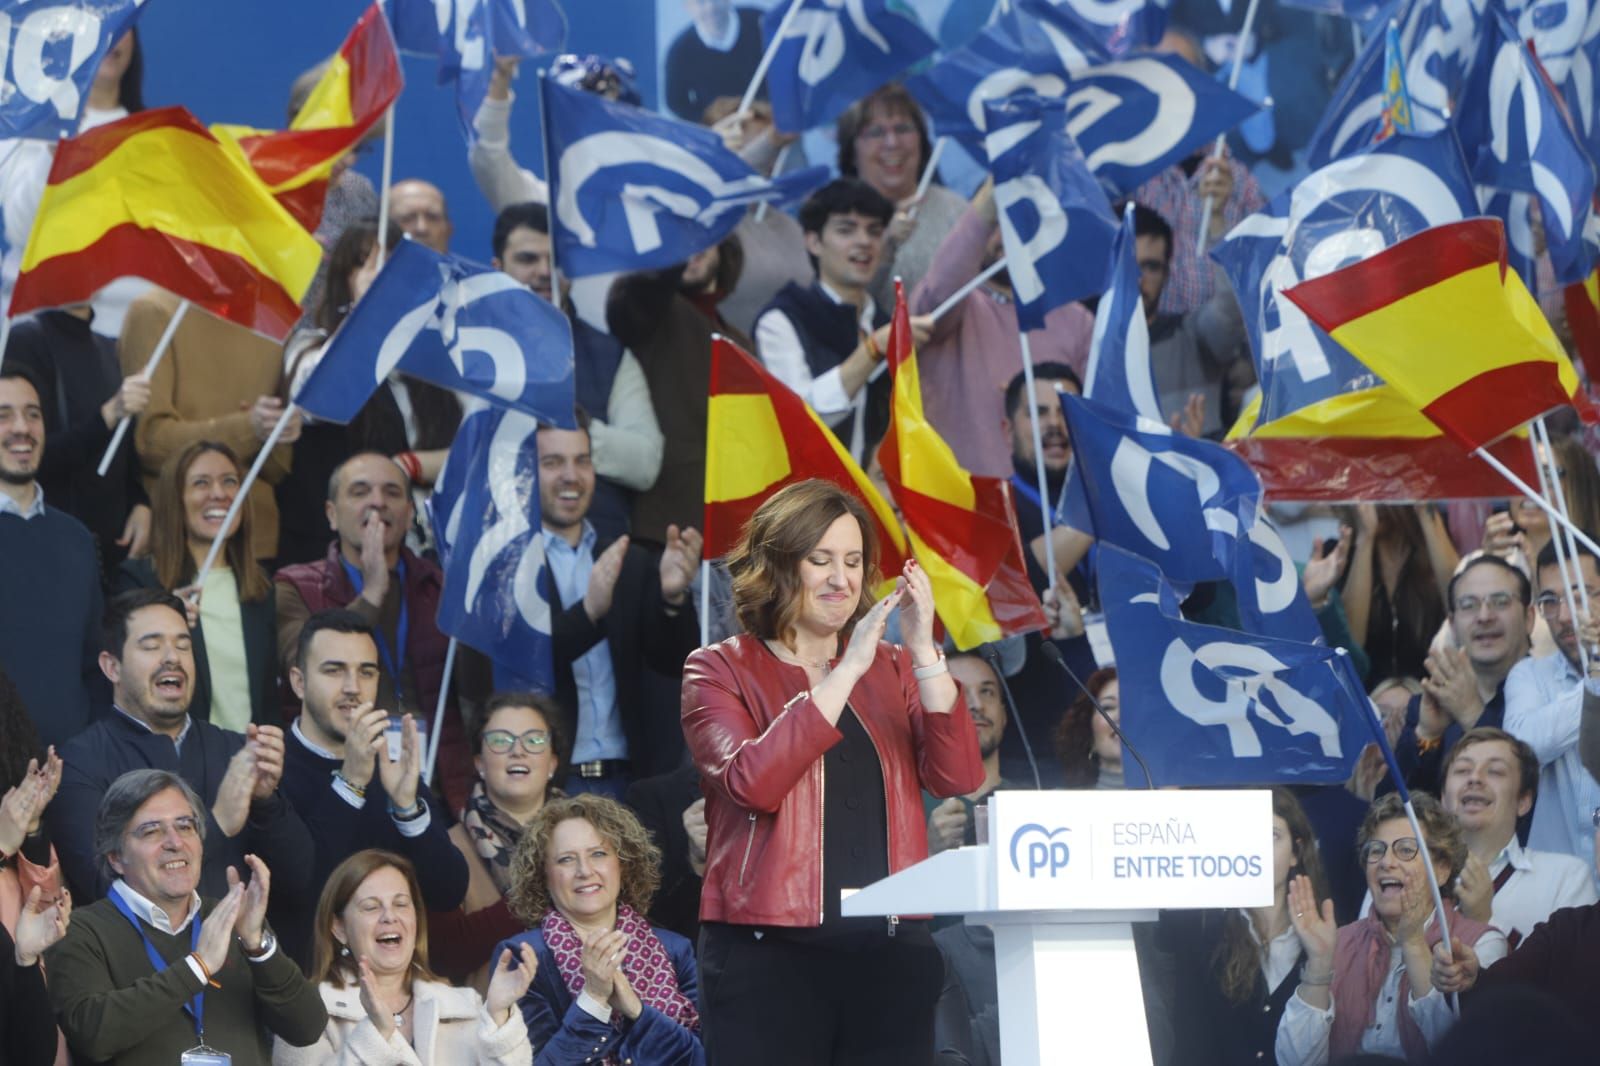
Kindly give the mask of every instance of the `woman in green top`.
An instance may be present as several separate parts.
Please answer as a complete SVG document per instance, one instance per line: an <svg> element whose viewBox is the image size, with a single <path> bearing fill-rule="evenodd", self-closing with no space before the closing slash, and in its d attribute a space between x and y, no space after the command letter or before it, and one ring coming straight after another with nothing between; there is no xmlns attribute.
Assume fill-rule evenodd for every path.
<svg viewBox="0 0 1600 1066"><path fill-rule="evenodd" d="M181 450L165 463L152 497L151 556L122 564L114 592L153 586L175 592L187 603L195 592L200 593L198 608L190 611L196 669L190 713L215 725L242 732L247 724L277 722L275 606L270 577L254 558L249 508L240 511L203 589L192 588L200 566L217 536L239 488L243 466L227 444L199 440Z"/></svg>

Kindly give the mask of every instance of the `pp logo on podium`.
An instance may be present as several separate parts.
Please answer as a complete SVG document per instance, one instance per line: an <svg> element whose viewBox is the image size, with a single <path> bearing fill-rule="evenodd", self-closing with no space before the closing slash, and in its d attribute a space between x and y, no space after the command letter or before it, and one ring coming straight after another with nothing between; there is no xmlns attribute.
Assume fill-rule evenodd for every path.
<svg viewBox="0 0 1600 1066"><path fill-rule="evenodd" d="M1012 835L1009 848L1010 860L1014 869L1032 879L1042 876L1053 878L1069 864L1070 850L1066 839L1054 839L1071 831L1068 827L1049 829L1038 823L1027 823L1018 828Z"/></svg>

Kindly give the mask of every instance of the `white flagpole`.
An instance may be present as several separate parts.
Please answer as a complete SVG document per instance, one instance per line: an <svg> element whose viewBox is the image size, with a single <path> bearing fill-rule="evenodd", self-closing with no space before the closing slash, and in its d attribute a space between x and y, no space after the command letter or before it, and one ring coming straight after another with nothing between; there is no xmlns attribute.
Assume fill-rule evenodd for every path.
<svg viewBox="0 0 1600 1066"><path fill-rule="evenodd" d="M1568 601L1568 607L1576 628L1580 619L1589 617L1591 602L1586 583L1583 581L1578 549L1570 529L1562 528L1560 537L1552 530L1553 540L1558 543L1557 556L1560 562L1564 545L1566 558L1570 562L1571 574L1563 569L1562 576ZM1539 469L1548 471L1548 488L1559 512L1570 520L1570 513L1548 430L1543 417L1535 421L1535 431L1544 449L1544 462ZM1600 649L1586 646L1580 640L1579 645L1582 674L1588 675L1588 659L1600 653ZM1575 585L1577 602L1573 601Z"/></svg>
<svg viewBox="0 0 1600 1066"><path fill-rule="evenodd" d="M1448 920L1445 910L1441 891L1425 835L1417 818L1412 802L1408 792L1404 807L1407 818L1420 850L1422 863L1436 910L1436 916L1441 934L1442 942L1449 951L1452 943ZM1449 1003L1453 1012L1456 1007L1452 999Z"/></svg>
<svg viewBox="0 0 1600 1066"><path fill-rule="evenodd" d="M184 299L179 304L159 338L155 348L139 374L147 383L169 348L176 331L191 305L189 300ZM125 414L119 421L97 468L97 475L104 478L131 423L131 416Z"/></svg>
<svg viewBox="0 0 1600 1066"><path fill-rule="evenodd" d="M1042 437L1039 422L1033 363L1028 333L1019 325L1019 335L1025 382L1025 403L1030 413L1030 421L1044 537L1049 589L1054 590L1057 583L1055 555L1052 535L1053 516L1050 510L1051 496L1048 490L1047 477L1042 448Z"/></svg>
<svg viewBox="0 0 1600 1066"><path fill-rule="evenodd" d="M387 243L387 228L389 213L389 190L392 183L393 155L397 104L392 104L384 118L385 126L383 142L379 197L379 209L377 227L377 238L380 266L385 260L388 252Z"/></svg>
<svg viewBox="0 0 1600 1066"><path fill-rule="evenodd" d="M441 683L432 725L428 739L422 778L425 783L432 781L442 730L442 724L451 684L458 645L456 637L451 637L448 644Z"/></svg>
<svg viewBox="0 0 1600 1066"><path fill-rule="evenodd" d="M937 167L948 138L941 136L936 139L931 151L929 159L920 180L913 198L915 202L910 209L910 216L914 219L921 202L937 173Z"/></svg>
<svg viewBox="0 0 1600 1066"><path fill-rule="evenodd" d="M221 526L221 532L214 538L195 579L196 597L203 588L205 581L228 539L227 533L238 519L239 512L245 506L250 492L272 450L278 443L298 409L295 404L289 403L260 449L240 485Z"/></svg>
<svg viewBox="0 0 1600 1066"><path fill-rule="evenodd" d="M546 89L547 72L540 71L538 80L541 127L541 144L547 189L553 190L555 185L552 169L552 153L550 149L550 114ZM551 301L561 310L563 304L560 268L557 256L557 230L554 197L549 196L550 224Z"/></svg>
<svg viewBox="0 0 1600 1066"><path fill-rule="evenodd" d="M931 312L931 318L935 322L983 283L1007 267L1007 257L1001 257L963 285Z"/></svg>
<svg viewBox="0 0 1600 1066"><path fill-rule="evenodd" d="M1552 524L1550 530L1551 540L1562 585L1563 594L1576 632L1579 614L1573 591L1573 571L1578 565L1575 544L1569 552L1570 534ZM1549 454L1547 437L1543 433L1543 419L1539 418L1531 425L1530 450L1533 456L1541 495L1552 501L1556 500L1550 488L1552 472L1547 471L1546 460ZM1583 642L1578 641L1580 675L1588 677L1588 654ZM1530 558L1529 563L1535 570L1532 578L1537 579L1536 561ZM1581 569L1578 573L1581 588Z"/></svg>
<svg viewBox="0 0 1600 1066"><path fill-rule="evenodd" d="M794 142L780 148L775 158L768 177L775 178L780 175L786 163ZM757 207L754 219L758 222L764 221L770 205L770 201L763 200Z"/></svg>
<svg viewBox="0 0 1600 1066"><path fill-rule="evenodd" d="M778 25L771 42L764 53L743 96L737 113L741 115L748 114L758 92L775 57L775 54L803 4L804 0L793 0Z"/></svg>
<svg viewBox="0 0 1600 1066"><path fill-rule="evenodd" d="M1593 553L1600 557L1600 544L1545 500L1485 447L1480 447L1471 453L1489 465L1529 500L1541 509L1553 523L1569 532Z"/></svg>
<svg viewBox="0 0 1600 1066"><path fill-rule="evenodd" d="M710 599L711 565L710 560L702 560L700 575L701 579L700 602L700 646L705 648L709 643L710 627Z"/></svg>
<svg viewBox="0 0 1600 1066"><path fill-rule="evenodd" d="M1229 91L1236 91L1241 74L1244 59L1248 51L1260 0L1250 0L1236 46L1228 81ZM1213 197L1208 194L1205 199L1196 246L1196 256L1203 256L1206 248L1206 240L1214 208L1219 209L1224 205L1214 205ZM1218 135L1210 159L1217 160L1222 157L1226 141L1226 131Z"/></svg>

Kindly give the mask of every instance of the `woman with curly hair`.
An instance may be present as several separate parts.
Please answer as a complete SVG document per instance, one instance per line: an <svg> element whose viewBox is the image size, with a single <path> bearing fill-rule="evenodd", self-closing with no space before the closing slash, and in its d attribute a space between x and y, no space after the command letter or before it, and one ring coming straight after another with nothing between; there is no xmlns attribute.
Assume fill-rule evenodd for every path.
<svg viewBox="0 0 1600 1066"><path fill-rule="evenodd" d="M537 974L520 1004L530 1037L538 1049L535 1066L566 1066L597 1061L653 1066L705 1063L701 1042L696 965L691 945L680 935L650 926L644 917L659 883L659 852L633 814L617 802L591 793L547 802L525 829L512 860L510 907L531 929L495 949L520 954L530 947L537 960Z"/></svg>
<svg viewBox="0 0 1600 1066"><path fill-rule="evenodd" d="M1071 789L1120 789L1124 787L1123 752L1121 741L1096 711L1088 695L1079 693L1057 728L1055 738L1058 757L1062 763L1064 787ZM1108 666L1097 670L1088 677L1085 686L1108 715L1120 725L1119 683L1116 666Z"/></svg>

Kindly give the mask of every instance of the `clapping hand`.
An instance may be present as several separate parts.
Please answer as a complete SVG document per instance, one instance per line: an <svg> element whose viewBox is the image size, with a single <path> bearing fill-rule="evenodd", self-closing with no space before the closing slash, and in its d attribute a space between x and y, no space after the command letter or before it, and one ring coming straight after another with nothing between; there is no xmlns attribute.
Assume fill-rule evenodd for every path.
<svg viewBox="0 0 1600 1066"><path fill-rule="evenodd" d="M1333 964L1337 930L1332 900L1323 900L1319 907L1310 878L1304 875L1298 875L1290 881L1288 897L1290 920L1311 965L1315 965L1320 972L1329 973Z"/></svg>
<svg viewBox="0 0 1600 1066"><path fill-rule="evenodd" d="M275 792L283 774L285 753L284 737L280 727L268 725L259 726L251 722L246 728L247 744L254 749L256 766L251 800L260 801L269 799Z"/></svg>
<svg viewBox="0 0 1600 1066"><path fill-rule="evenodd" d="M46 905L42 897L42 887L36 884L31 890L17 918L14 939L15 943L14 956L18 967L31 967L43 952L64 937L70 921L71 905L70 895L64 888L56 899Z"/></svg>
<svg viewBox="0 0 1600 1066"><path fill-rule="evenodd" d="M667 527L665 547L660 559L659 574L663 598L667 604L677 606L682 604L699 565L703 543L702 535L692 527L684 527L681 531L675 524Z"/></svg>
<svg viewBox="0 0 1600 1066"><path fill-rule="evenodd" d="M1325 550L1325 542L1319 541L1314 545L1312 554L1301 574L1302 587L1313 610L1320 610L1326 605L1329 594L1343 572L1348 556L1353 532L1349 526L1341 526L1338 541L1331 551Z"/></svg>
<svg viewBox="0 0 1600 1066"><path fill-rule="evenodd" d="M584 990L596 1001L604 1003L611 1001L616 979L621 973L621 963L626 951L628 939L626 934L616 930L607 932L587 935L584 940L581 966L585 982Z"/></svg>
<svg viewBox="0 0 1600 1066"><path fill-rule="evenodd" d="M609 613L617 580L618 580L629 542L628 536L622 535L595 558L583 601L584 609L591 622L597 623Z"/></svg>
<svg viewBox="0 0 1600 1066"><path fill-rule="evenodd" d="M41 768L36 759L30 761L22 781L0 798L0 855L10 856L19 851L26 837L38 832L43 812L59 786L63 765L52 746L48 752L45 765Z"/></svg>
<svg viewBox="0 0 1600 1066"><path fill-rule="evenodd" d="M902 629L907 646L919 661L935 658L939 652L933 636L935 617L934 599L929 578L915 560L906 561L895 591L902 595L900 600Z"/></svg>
<svg viewBox="0 0 1600 1066"><path fill-rule="evenodd" d="M361 1004L383 1040L387 1042L396 1029L394 1014L383 1001L377 989L375 976L366 958L361 956L358 961L358 972Z"/></svg>
<svg viewBox="0 0 1600 1066"><path fill-rule="evenodd" d="M249 885L244 889L236 926L240 940L247 953L256 954L260 949L265 929L265 921L270 885L270 874L264 862L254 855L248 854L243 858L252 875ZM226 870L230 891L241 884L238 872L231 866Z"/></svg>
<svg viewBox="0 0 1600 1066"><path fill-rule="evenodd" d="M882 639L886 629L888 616L895 606L899 605L904 594L904 584L899 585L870 608L864 616L856 622L847 648L840 658L835 672L845 672L853 679L863 676L871 666L876 656L878 644Z"/></svg>
<svg viewBox="0 0 1600 1066"><path fill-rule="evenodd" d="M387 747L377 753L378 774L393 807L398 810L408 810L415 806L419 789L422 758L422 747L414 718L408 714L403 718L400 759L390 759Z"/></svg>
<svg viewBox="0 0 1600 1066"><path fill-rule="evenodd" d="M497 1024L504 1024L520 999L527 991L537 972L537 957L529 943L518 944L515 954L510 950L502 952L491 975L485 998L485 1008Z"/></svg>
<svg viewBox="0 0 1600 1066"><path fill-rule="evenodd" d="M234 872L230 879L230 890L209 914L204 916L196 952L208 972L215 977L226 964L228 951L234 939L234 933L245 898L245 889Z"/></svg>

